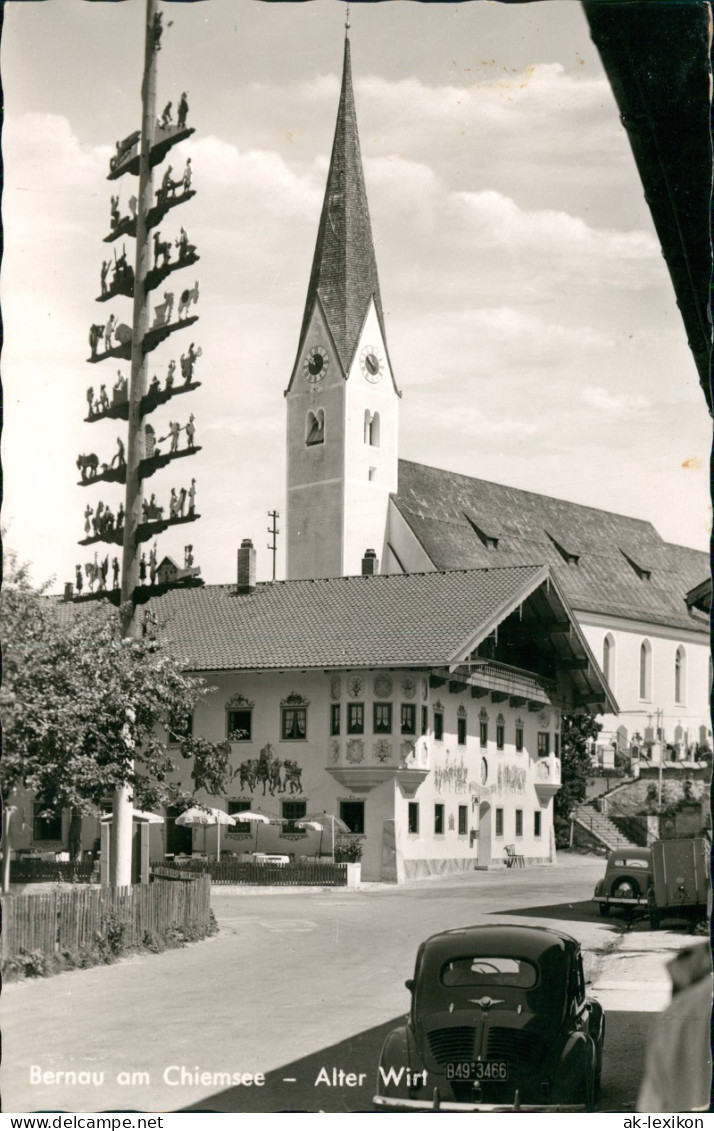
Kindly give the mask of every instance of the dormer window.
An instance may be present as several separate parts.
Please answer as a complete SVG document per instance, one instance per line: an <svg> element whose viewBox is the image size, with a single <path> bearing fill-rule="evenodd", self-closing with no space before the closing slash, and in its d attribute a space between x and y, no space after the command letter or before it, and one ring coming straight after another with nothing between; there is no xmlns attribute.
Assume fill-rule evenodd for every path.
<svg viewBox="0 0 714 1131"><path fill-rule="evenodd" d="M568 564L578 565L580 555L570 541L560 534L557 536L546 530L546 534L564 561Z"/></svg>
<svg viewBox="0 0 714 1131"><path fill-rule="evenodd" d="M368 410L365 410L364 425L364 443L374 447L380 447L380 416L378 412L372 413Z"/></svg>
<svg viewBox="0 0 714 1131"><path fill-rule="evenodd" d="M310 410L307 415L306 432L306 446L316 446L324 443L324 409L318 409L314 410Z"/></svg>
<svg viewBox="0 0 714 1131"><path fill-rule="evenodd" d="M468 513L464 511L464 516L469 524L485 547L494 549L498 547L499 535L500 532L496 529L495 524L489 520L476 519Z"/></svg>
<svg viewBox="0 0 714 1131"><path fill-rule="evenodd" d="M633 570L641 580L649 581L651 577L651 568L642 562L638 562L629 554L620 548L620 551L625 559Z"/></svg>

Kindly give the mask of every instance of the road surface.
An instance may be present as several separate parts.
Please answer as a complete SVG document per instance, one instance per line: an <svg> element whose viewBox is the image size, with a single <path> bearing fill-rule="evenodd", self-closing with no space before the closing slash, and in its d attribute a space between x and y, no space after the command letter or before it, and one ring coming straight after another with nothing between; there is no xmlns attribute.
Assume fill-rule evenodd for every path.
<svg viewBox="0 0 714 1131"><path fill-rule="evenodd" d="M457 875L396 886L370 885L363 891L213 887L212 902L221 929L219 936L183 949L127 959L114 965L6 986L3 995L3 1104L5 1112L138 1110L145 1111L369 1111L382 1039L409 1008L404 980L411 975L417 946L425 936L446 928L493 921L552 925L581 939L591 992L602 1001L608 1018L600 1110L634 1111L647 1039L669 997L668 958L693 940L683 931L649 932L646 919L630 925L618 917L601 918L590 896L605 864L598 858L563 856L554 867Z"/></svg>

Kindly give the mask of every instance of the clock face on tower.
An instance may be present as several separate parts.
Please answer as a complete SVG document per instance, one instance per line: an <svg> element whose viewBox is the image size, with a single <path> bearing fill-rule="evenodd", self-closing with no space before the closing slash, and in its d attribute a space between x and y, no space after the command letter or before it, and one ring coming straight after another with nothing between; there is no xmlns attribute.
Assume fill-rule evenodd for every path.
<svg viewBox="0 0 714 1131"><path fill-rule="evenodd" d="M365 377L370 383L378 383L382 378L384 370L384 362L379 352L374 346L368 345L363 348L360 354L360 366Z"/></svg>
<svg viewBox="0 0 714 1131"><path fill-rule="evenodd" d="M320 346L314 346L308 352L303 361L303 373L306 381L311 384L315 384L323 379L326 373L329 363L329 356L326 350Z"/></svg>

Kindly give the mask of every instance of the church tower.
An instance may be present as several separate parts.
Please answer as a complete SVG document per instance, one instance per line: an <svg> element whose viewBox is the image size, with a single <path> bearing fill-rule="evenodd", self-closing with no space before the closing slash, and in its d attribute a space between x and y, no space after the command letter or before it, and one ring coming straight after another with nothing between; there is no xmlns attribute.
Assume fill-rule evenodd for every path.
<svg viewBox="0 0 714 1131"><path fill-rule="evenodd" d="M397 489L398 393L388 354L376 262L362 166L352 86L349 38L346 34L341 92L332 153L295 364L287 391L287 579L330 577L361 573L366 549L372 549L383 560L389 495Z"/></svg>

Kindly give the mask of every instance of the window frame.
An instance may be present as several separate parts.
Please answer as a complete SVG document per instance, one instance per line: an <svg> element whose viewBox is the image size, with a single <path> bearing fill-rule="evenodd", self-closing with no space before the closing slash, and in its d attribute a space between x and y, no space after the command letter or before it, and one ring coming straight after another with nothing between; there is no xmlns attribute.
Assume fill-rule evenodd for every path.
<svg viewBox="0 0 714 1131"><path fill-rule="evenodd" d="M226 736L229 742L252 742L252 719L253 707L241 707L239 708L226 708ZM237 726L231 727L231 716L236 716L238 715L247 715L249 724L247 729L248 733L245 737L230 737L238 731L246 728Z"/></svg>
<svg viewBox="0 0 714 1131"><path fill-rule="evenodd" d="M391 702L379 701L373 703L373 728L372 733L376 735L391 735L393 732L393 705ZM384 712L387 720L385 723L378 723L378 713Z"/></svg>
<svg viewBox="0 0 714 1131"><path fill-rule="evenodd" d="M434 836L443 836L445 831L445 804L436 802L434 805Z"/></svg>
<svg viewBox="0 0 714 1131"><path fill-rule="evenodd" d="M33 810L32 841L39 843L58 842L63 844L63 816L62 812L49 817L40 817L38 813L49 807L39 801L33 801Z"/></svg>
<svg viewBox="0 0 714 1131"><path fill-rule="evenodd" d="M652 702L653 687L652 683L653 655L652 646L648 638L644 638L640 644L639 657L639 682L638 686L639 692L639 700L642 702Z"/></svg>
<svg viewBox="0 0 714 1131"><path fill-rule="evenodd" d="M365 802L357 800L351 800L347 801L340 801L340 819L344 821L349 827L351 818L349 816L349 812L361 812L361 819L356 823L361 824L361 829L356 830L350 829L350 833L345 835L365 835ZM347 807L350 807L348 811Z"/></svg>
<svg viewBox="0 0 714 1131"><path fill-rule="evenodd" d="M458 808L457 827L459 836L468 836L468 805L459 805Z"/></svg>
<svg viewBox="0 0 714 1131"><path fill-rule="evenodd" d="M534 821L533 834L535 838L542 838L542 813L540 809L536 809L534 812Z"/></svg>
<svg viewBox="0 0 714 1131"><path fill-rule="evenodd" d="M408 835L418 835L420 830L420 807L419 802L410 801L408 804Z"/></svg>
<svg viewBox="0 0 714 1131"><path fill-rule="evenodd" d="M364 735L364 702L347 702L347 716L346 735Z"/></svg>
<svg viewBox="0 0 714 1131"><path fill-rule="evenodd" d="M434 741L439 742L443 742L444 730L444 714L443 709L434 709L433 714L433 719Z"/></svg>
<svg viewBox="0 0 714 1131"><path fill-rule="evenodd" d="M429 726L428 709L428 705L422 703L421 708L421 735L424 736L428 734Z"/></svg>
<svg viewBox="0 0 714 1131"><path fill-rule="evenodd" d="M548 757L551 753L550 740L551 736L549 731L539 731L537 734L537 757L540 758Z"/></svg>
<svg viewBox="0 0 714 1131"><path fill-rule="evenodd" d="M467 746L467 720L466 716L457 716L457 745L463 746Z"/></svg>
<svg viewBox="0 0 714 1131"><path fill-rule="evenodd" d="M504 809L498 806L495 810L495 825L494 838L504 838Z"/></svg>
<svg viewBox="0 0 714 1131"><path fill-rule="evenodd" d="M295 706L281 706L280 727L281 742L303 741L307 741L308 736L307 725L307 705L297 705ZM295 716L291 730L299 729L299 718L302 717L303 723L303 733L293 734L287 732L287 720L290 713Z"/></svg>
<svg viewBox="0 0 714 1131"><path fill-rule="evenodd" d="M501 751L505 749L505 723L497 724L496 727L496 748Z"/></svg>
<svg viewBox="0 0 714 1131"><path fill-rule="evenodd" d="M488 719L481 719L479 722L479 744L482 749L488 748Z"/></svg>
<svg viewBox="0 0 714 1131"><path fill-rule="evenodd" d="M515 811L515 838L523 838L523 810L517 808Z"/></svg>
<svg viewBox="0 0 714 1131"><path fill-rule="evenodd" d="M306 830L298 828L294 822L304 820L307 814L307 802L304 800L286 799L281 801L281 817L285 824L281 830L281 835L285 833L292 835L306 834ZM286 814L286 808L291 806L295 809L302 808L302 812L291 817Z"/></svg>
<svg viewBox="0 0 714 1131"><path fill-rule="evenodd" d="M252 802L246 800L235 799L227 801L227 810L228 814L236 818L238 813L250 810ZM243 822L237 819L233 831L238 833L249 834L253 831L251 822Z"/></svg>
<svg viewBox="0 0 714 1131"><path fill-rule="evenodd" d="M515 727L515 750L519 753L523 752L524 748L524 727L521 725Z"/></svg>
<svg viewBox="0 0 714 1131"><path fill-rule="evenodd" d="M416 704L412 703L405 703L403 701L400 705L400 726L402 735L407 735L416 736ZM405 723L405 712L407 717L411 716L411 726Z"/></svg>
<svg viewBox="0 0 714 1131"><path fill-rule="evenodd" d="M341 735L341 717L342 703L332 703L330 706L330 737L336 737Z"/></svg>

